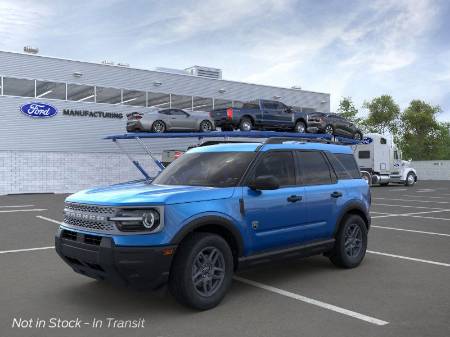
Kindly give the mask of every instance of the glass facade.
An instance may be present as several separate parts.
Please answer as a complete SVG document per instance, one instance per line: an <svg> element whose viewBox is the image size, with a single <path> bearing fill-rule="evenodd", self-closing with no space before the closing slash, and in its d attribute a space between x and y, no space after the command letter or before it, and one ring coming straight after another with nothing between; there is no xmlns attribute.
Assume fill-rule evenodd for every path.
<svg viewBox="0 0 450 337"><path fill-rule="evenodd" d="M168 108L177 108L192 111L210 111L214 109L221 109L233 106L239 108L244 104L240 101L220 98L182 95L171 93L149 92L130 89L126 89L71 83L65 83L21 78L5 77L0 76L1 83L0 94L6 96L13 96L50 99L80 102L97 103L143 107ZM304 112L309 108L303 108Z"/></svg>

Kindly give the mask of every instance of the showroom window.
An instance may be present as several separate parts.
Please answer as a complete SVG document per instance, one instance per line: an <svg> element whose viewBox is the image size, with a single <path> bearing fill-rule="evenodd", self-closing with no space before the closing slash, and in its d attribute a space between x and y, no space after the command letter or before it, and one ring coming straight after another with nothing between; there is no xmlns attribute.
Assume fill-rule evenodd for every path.
<svg viewBox="0 0 450 337"><path fill-rule="evenodd" d="M194 97L193 98L193 110L196 111L204 111L208 112L213 110L213 100L212 98Z"/></svg>
<svg viewBox="0 0 450 337"><path fill-rule="evenodd" d="M124 89L123 91L122 104L134 106L141 106L145 107L146 105L146 93L141 91L129 90Z"/></svg>
<svg viewBox="0 0 450 337"><path fill-rule="evenodd" d="M67 99L71 101L86 102L95 102L95 90L94 86L83 85L73 84L68 84L67 87Z"/></svg>
<svg viewBox="0 0 450 337"><path fill-rule="evenodd" d="M116 104L121 103L122 100L121 95L121 91L120 89L104 87L96 87L96 101L97 103L101 103Z"/></svg>
<svg viewBox="0 0 450 337"><path fill-rule="evenodd" d="M35 97L35 81L33 80L4 77L3 80L3 94L6 95L14 96L31 97Z"/></svg>
<svg viewBox="0 0 450 337"><path fill-rule="evenodd" d="M171 107L174 108L189 110L192 110L192 96L176 95L171 94Z"/></svg>
<svg viewBox="0 0 450 337"><path fill-rule="evenodd" d="M232 107L232 101L230 100L218 99L214 99L214 109L224 109L228 107Z"/></svg>
<svg viewBox="0 0 450 337"><path fill-rule="evenodd" d="M64 83L60 83L45 81L36 81L36 98L43 98L54 99L65 100L66 98L66 84Z"/></svg>
<svg viewBox="0 0 450 337"><path fill-rule="evenodd" d="M170 108L170 95L168 94L149 92L148 93L148 100L147 107L164 108Z"/></svg>

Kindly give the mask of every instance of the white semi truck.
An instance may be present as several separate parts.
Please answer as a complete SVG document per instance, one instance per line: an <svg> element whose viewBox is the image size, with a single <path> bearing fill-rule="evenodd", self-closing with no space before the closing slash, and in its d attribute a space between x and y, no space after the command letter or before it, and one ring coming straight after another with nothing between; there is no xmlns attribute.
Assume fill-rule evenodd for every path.
<svg viewBox="0 0 450 337"><path fill-rule="evenodd" d="M391 139L380 134L366 134L361 144L354 145L354 154L361 171L363 178L367 180L370 185L375 184L379 184L383 186L393 183L403 184L407 186L413 186L417 181L417 174L415 169L411 167L411 161L402 160L400 151Z"/></svg>

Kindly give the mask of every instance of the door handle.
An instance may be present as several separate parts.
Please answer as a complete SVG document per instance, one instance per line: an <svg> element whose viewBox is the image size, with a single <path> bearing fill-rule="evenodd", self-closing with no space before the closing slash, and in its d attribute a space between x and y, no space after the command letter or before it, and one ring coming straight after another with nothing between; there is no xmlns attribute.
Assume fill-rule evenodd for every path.
<svg viewBox="0 0 450 337"><path fill-rule="evenodd" d="M296 203L294 202L300 201L302 200L302 196L292 195L288 197L287 200L289 202Z"/></svg>
<svg viewBox="0 0 450 337"><path fill-rule="evenodd" d="M332 193L331 194L330 196L334 198L337 198L342 197L343 194L340 192L336 191Z"/></svg>

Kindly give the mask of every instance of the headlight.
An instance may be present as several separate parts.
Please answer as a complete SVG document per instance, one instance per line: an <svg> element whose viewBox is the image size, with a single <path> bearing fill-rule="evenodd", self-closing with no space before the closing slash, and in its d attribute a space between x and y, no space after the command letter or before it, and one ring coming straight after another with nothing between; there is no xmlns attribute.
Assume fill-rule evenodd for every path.
<svg viewBox="0 0 450 337"><path fill-rule="evenodd" d="M162 226L160 212L157 208L152 208L148 209L129 210L125 209L118 212L118 214L114 217L110 218L111 221L114 221L118 229L125 232L157 232L161 230Z"/></svg>

